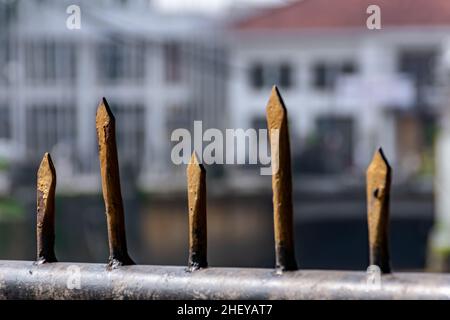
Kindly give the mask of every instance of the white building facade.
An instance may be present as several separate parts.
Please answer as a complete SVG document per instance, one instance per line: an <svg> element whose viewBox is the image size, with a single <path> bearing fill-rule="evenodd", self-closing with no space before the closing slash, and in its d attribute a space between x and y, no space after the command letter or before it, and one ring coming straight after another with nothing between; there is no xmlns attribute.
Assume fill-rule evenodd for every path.
<svg viewBox="0 0 450 320"><path fill-rule="evenodd" d="M57 171L59 188L77 188L78 184L86 191L99 189L99 169L95 128L95 111L102 97L106 97L115 114L120 164L135 173L142 187L149 189L184 185L184 167L176 167L170 162L171 136L172 129L192 126L193 120L203 120L205 126L221 127L225 105L225 51L218 38L219 30L215 24L204 18L185 16L166 16L154 12L148 1L13 1L3 10L11 19L1 33L4 52L0 57L2 75L0 85L0 109L2 124L0 140L0 157L11 162L27 161L38 164L44 152L51 151ZM72 30L66 28L67 7L72 4L80 6L81 28Z"/></svg>
<svg viewBox="0 0 450 320"><path fill-rule="evenodd" d="M415 173L422 164L421 153L427 144L419 134L426 131L427 120L434 121L439 113L437 110L442 104L438 72L450 29L450 20L446 25L429 23L421 21L403 22L400 15L405 13L387 5L381 7L382 30L367 30L365 23L367 16L363 1L360 14L356 17L345 16L347 6L343 5L336 12L336 16L343 15L341 20L331 22L322 16L321 1L300 1L288 6L267 11L236 22L230 30L230 58L231 64L229 93L232 121L237 127L248 128L265 122L265 108L272 84L278 86L288 109L290 123L292 151L319 153L311 162L319 168L310 168L312 172L337 173L364 172L377 147L382 146L396 173L397 178ZM306 150L311 141L319 141L311 151ZM383 13L389 13L390 19L383 25ZM308 167L308 157L301 157L304 165ZM313 16L310 22L306 16Z"/></svg>

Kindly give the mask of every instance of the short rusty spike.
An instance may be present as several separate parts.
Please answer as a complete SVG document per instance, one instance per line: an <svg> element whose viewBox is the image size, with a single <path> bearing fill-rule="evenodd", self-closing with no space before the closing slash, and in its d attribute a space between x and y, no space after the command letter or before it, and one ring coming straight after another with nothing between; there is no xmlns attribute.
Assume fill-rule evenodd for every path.
<svg viewBox="0 0 450 320"><path fill-rule="evenodd" d="M102 189L105 205L108 229L109 248L110 252L108 268L113 269L122 265L129 265L134 264L133 260L128 256L125 231L124 211L121 193L119 170L116 141L115 132L115 119L105 98L102 101L98 106L96 118L96 127L98 139L99 156L102 181Z"/></svg>
<svg viewBox="0 0 450 320"><path fill-rule="evenodd" d="M276 258L276 267L279 271L296 270L297 266L295 255L293 229L292 179L291 172L291 161L287 111L281 96L276 86L274 86L266 108L267 120L270 140L271 144L272 170L273 206L274 212L274 227Z"/></svg>
<svg viewBox="0 0 450 320"><path fill-rule="evenodd" d="M56 178L56 172L49 153L45 153L37 173L37 260L38 264L57 261L54 251L55 235L55 200Z"/></svg>
<svg viewBox="0 0 450 320"><path fill-rule="evenodd" d="M381 148L379 148L375 153L373 158L368 168L366 177L367 181L367 209L368 221L370 265L377 265L383 273L391 273L388 243L389 215L389 202L391 179L391 169L387 161Z"/></svg>
<svg viewBox="0 0 450 320"><path fill-rule="evenodd" d="M194 150L187 168L188 198L189 214L189 254L188 269L191 271L207 267L207 228L206 205L206 172L202 164L200 164Z"/></svg>

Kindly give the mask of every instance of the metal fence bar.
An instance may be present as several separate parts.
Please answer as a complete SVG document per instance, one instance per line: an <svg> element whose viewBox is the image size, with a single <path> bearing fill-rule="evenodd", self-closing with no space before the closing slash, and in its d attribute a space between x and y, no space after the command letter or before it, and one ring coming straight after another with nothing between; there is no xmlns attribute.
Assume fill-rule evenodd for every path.
<svg viewBox="0 0 450 320"><path fill-rule="evenodd" d="M49 153L45 153L38 170L37 177L37 223L36 227L37 247L37 259L38 263L56 262L57 261L54 250L55 236L55 199L56 177L56 172L51 158Z"/></svg>
<svg viewBox="0 0 450 320"><path fill-rule="evenodd" d="M99 156L102 181L102 188L105 205L108 229L109 251L110 249L109 268L115 268L121 265L129 265L134 264L133 260L128 255L125 230L124 211L121 192L118 159L115 132L115 118L105 98L102 101L98 106L96 118L96 127L98 140Z"/></svg>
<svg viewBox="0 0 450 320"><path fill-rule="evenodd" d="M292 186L291 159L288 124L287 115L287 111L282 98L276 86L274 86L266 108L267 121L271 145L272 171L273 206L274 222L276 268L281 272L287 270L297 270L297 265L295 254L294 243L293 220Z"/></svg>
<svg viewBox="0 0 450 320"><path fill-rule="evenodd" d="M324 271L305 270L285 272L281 275L272 269L207 268L188 273L185 267L149 266L136 265L124 266L108 271L105 264L50 263L39 265L24 261L0 261L0 298L7 299L450 299L450 274L403 273L382 275L381 286L367 285L366 272ZM75 269L79 270L80 281L78 290L70 285L77 274L72 271Z"/></svg>
<svg viewBox="0 0 450 320"><path fill-rule="evenodd" d="M207 228L206 205L206 172L202 164L200 164L194 151L187 167L188 198L189 214L189 254L188 267L191 272L198 269L207 267Z"/></svg>
<svg viewBox="0 0 450 320"><path fill-rule="evenodd" d="M390 266L388 240L389 210L389 204L391 177L391 169L387 160L381 148L375 152L373 159L368 168L367 173L367 208L368 222L369 244L369 260L371 265L377 265L383 273L389 273L391 269Z"/></svg>
<svg viewBox="0 0 450 320"><path fill-rule="evenodd" d="M55 217L54 200L56 181L56 173L50 155L46 153L38 170L37 195L37 262L23 261L0 261L0 298L9 299L450 299L450 274L402 273L391 273L388 244L389 200L391 177L391 169L381 149L376 152L367 172L367 211L369 234L370 265L378 266L382 274L375 274L375 280L366 272L297 270L294 247L291 168L287 111L278 89L274 86L266 109L272 156L272 178L276 269L207 268L206 172L194 153L187 168L189 219L189 256L188 267L147 266L135 265L127 251L124 214L120 187L119 170L115 132L115 120L106 100L102 100L97 111L96 122L103 195L106 212L110 253L108 264L57 263L54 251L54 221ZM75 276L79 286L71 286Z"/></svg>

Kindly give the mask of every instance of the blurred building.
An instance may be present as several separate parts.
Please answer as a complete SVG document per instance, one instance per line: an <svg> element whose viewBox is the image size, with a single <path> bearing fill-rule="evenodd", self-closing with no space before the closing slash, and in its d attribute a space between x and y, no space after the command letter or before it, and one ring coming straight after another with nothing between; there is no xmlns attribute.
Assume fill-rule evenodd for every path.
<svg viewBox="0 0 450 320"><path fill-rule="evenodd" d="M225 51L221 42L217 40L220 30L214 22L201 16L163 15L154 11L150 1L124 1L112 0L90 1L65 1L47 0L35 1L7 0L0 2L0 36L2 45L0 51L0 159L12 163L31 163L35 168L45 151L51 152L57 169L59 187L90 189L97 190L99 185L99 169L95 128L95 114L97 106L103 96L107 98L116 116L116 122L120 164L130 172L134 173L145 188L175 185L181 181L183 168L173 166L170 160L171 136L172 129L191 126L194 120L203 120L204 127L222 127L225 104ZM66 20L72 12L65 10L72 4L79 5L81 10L81 29L68 30Z"/></svg>
<svg viewBox="0 0 450 320"><path fill-rule="evenodd" d="M418 1L375 1L381 10L381 30L369 30L366 25L370 1L346 0L339 4L324 0L305 0L270 9L241 9L231 15L233 20L228 39L223 36L226 30L219 20L196 15L166 15L156 11L148 0L53 1L0 0L0 7L0 123L0 170L3 162L37 164L45 150L52 153L59 176L59 186L98 190L99 180L95 126L95 110L102 96L107 98L116 115L120 163L128 170L124 177L135 175L143 188L184 187L183 166L174 166L170 160L171 143L170 134L174 128L192 128L193 120L203 120L203 128L266 128L265 108L272 84L279 85L290 114L294 171L315 174L363 173L376 147L383 147L396 172L396 180L429 171L436 120L442 103L438 74L442 54L449 45L450 6L446 0ZM67 7L73 3L81 7L81 30L70 30L66 27ZM0 171L0 189L3 184Z"/></svg>
<svg viewBox="0 0 450 320"><path fill-rule="evenodd" d="M282 7L269 9L249 16L234 23L231 28L230 61L232 65L229 97L233 123L238 127L246 128L265 125L265 108L272 84L278 85L286 103L290 116L293 152L298 152L295 163L301 163L300 171L304 173L325 173L332 174L354 172L363 173L376 148L382 146L396 171L396 180L416 174L427 170L428 159L433 153L432 149L435 121L439 114L438 107L443 102L437 75L441 57L450 36L450 2L445 0L394 1L384 0L377 1L355 0L332 1L324 0L302 0ZM371 14L366 9L373 4L379 5L381 12L381 30L370 30L365 23Z"/></svg>

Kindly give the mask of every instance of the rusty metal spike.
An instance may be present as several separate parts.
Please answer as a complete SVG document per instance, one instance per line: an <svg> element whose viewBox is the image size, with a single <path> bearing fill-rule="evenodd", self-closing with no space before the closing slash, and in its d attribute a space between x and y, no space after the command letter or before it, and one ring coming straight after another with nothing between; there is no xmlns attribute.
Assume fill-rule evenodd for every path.
<svg viewBox="0 0 450 320"><path fill-rule="evenodd" d="M388 238L389 220L389 203L391 179L391 168L388 163L381 148L379 148L375 153L373 158L368 168L366 177L367 181L367 209L368 221L369 243L369 255L370 265L377 265L383 273L390 273L391 269L390 264Z"/></svg>
<svg viewBox="0 0 450 320"><path fill-rule="evenodd" d="M199 163L196 153L194 151L187 167L188 198L189 214L189 254L188 269L191 271L207 267L207 228L206 205L206 172L202 164Z"/></svg>
<svg viewBox="0 0 450 320"><path fill-rule="evenodd" d="M129 265L134 264L133 260L128 256L125 231L124 211L121 193L119 170L116 141L115 132L115 119L105 98L101 102L98 107L96 117L96 127L98 140L99 156L102 181L102 189L107 219L109 247L110 252L108 268L112 269L122 265Z"/></svg>
<svg viewBox="0 0 450 320"><path fill-rule="evenodd" d="M37 258L38 264L57 261L54 251L55 235L55 200L56 178L56 172L49 153L45 153L38 170L37 175Z"/></svg>
<svg viewBox="0 0 450 320"><path fill-rule="evenodd" d="M272 181L274 220L275 249L276 257L276 267L279 271L290 270L297 270L297 265L295 255L293 229L292 183L289 134L287 116L287 111L281 96L276 86L274 86L266 108L267 121L271 145L272 169Z"/></svg>

